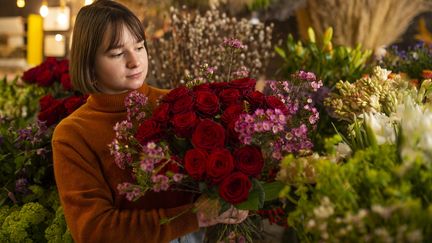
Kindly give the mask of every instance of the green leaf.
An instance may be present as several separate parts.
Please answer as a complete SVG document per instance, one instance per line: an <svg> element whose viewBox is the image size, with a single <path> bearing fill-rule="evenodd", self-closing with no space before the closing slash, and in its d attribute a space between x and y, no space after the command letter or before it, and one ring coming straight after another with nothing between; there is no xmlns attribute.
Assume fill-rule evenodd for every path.
<svg viewBox="0 0 432 243"><path fill-rule="evenodd" d="M259 208L262 208L264 206L264 202L266 197L266 192L265 194L264 188L261 183L261 182L256 179L252 179L253 187L257 192L258 194L259 204Z"/></svg>
<svg viewBox="0 0 432 243"><path fill-rule="evenodd" d="M236 204L236 208L244 210L258 210L258 209L263 207L265 198L265 193L264 188L261 183L261 182L253 178L252 183L252 190L249 194L247 201L244 202L237 205Z"/></svg>
<svg viewBox="0 0 432 243"><path fill-rule="evenodd" d="M17 169L23 168L21 167L23 166L25 161L26 161L26 157L24 156L19 156L15 158L14 162L16 166L16 170Z"/></svg>
<svg viewBox="0 0 432 243"><path fill-rule="evenodd" d="M271 201L277 199L279 196L280 191L284 188L285 185L281 182L277 181L270 183L265 183L263 186L263 187L265 194L265 201Z"/></svg>
<svg viewBox="0 0 432 243"><path fill-rule="evenodd" d="M255 189L254 191L250 192L248 199L245 202L235 205L236 208L243 210L258 210L260 205L259 194Z"/></svg>
<svg viewBox="0 0 432 243"><path fill-rule="evenodd" d="M287 58L286 55L285 51L283 49L276 46L275 49L276 53L280 56L285 59Z"/></svg>

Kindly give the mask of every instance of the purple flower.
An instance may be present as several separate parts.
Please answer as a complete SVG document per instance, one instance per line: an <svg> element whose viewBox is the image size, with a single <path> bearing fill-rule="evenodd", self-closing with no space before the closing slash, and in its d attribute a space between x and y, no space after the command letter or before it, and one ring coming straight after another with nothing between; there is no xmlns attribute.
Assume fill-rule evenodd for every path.
<svg viewBox="0 0 432 243"><path fill-rule="evenodd" d="M23 129L18 130L18 139L22 141L28 141L32 140L32 133L31 129L27 128Z"/></svg>
<svg viewBox="0 0 432 243"><path fill-rule="evenodd" d="M231 47L235 49L245 49L246 47L247 46L243 45L241 41L237 39L229 39L225 38L222 45L224 46Z"/></svg>
<svg viewBox="0 0 432 243"><path fill-rule="evenodd" d="M23 193L24 194L28 192L28 187L27 189L28 181L26 178L21 178L17 180L16 179L15 186L15 191L19 193Z"/></svg>
<svg viewBox="0 0 432 243"><path fill-rule="evenodd" d="M184 176L185 175L177 173L173 175L173 178L174 182L179 183L181 182Z"/></svg>
<svg viewBox="0 0 432 243"><path fill-rule="evenodd" d="M142 107L143 107L147 104L148 100L146 96L142 94L137 91L134 91L129 94L125 100L125 105L127 109L127 120L130 121L133 119L139 121L145 118L145 112L142 111Z"/></svg>
<svg viewBox="0 0 432 243"><path fill-rule="evenodd" d="M151 177L152 182L154 183L153 187L153 191L157 192L164 191L168 190L169 186L169 179L167 176L163 175L155 175Z"/></svg>
<svg viewBox="0 0 432 243"><path fill-rule="evenodd" d="M141 197L143 194L142 190L138 187L130 183L125 182L125 183L120 184L117 186L117 190L118 190L120 195L126 195L127 200L132 201L134 201Z"/></svg>

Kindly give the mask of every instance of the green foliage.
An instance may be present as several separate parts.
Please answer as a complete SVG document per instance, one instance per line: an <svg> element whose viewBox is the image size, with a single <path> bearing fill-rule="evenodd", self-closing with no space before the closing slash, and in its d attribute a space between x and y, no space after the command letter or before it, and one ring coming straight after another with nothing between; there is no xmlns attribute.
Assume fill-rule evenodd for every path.
<svg viewBox="0 0 432 243"><path fill-rule="evenodd" d="M324 85L328 87L333 87L335 83L341 80L346 81L353 81L361 77L363 73L367 73L367 63L372 53L370 50L363 50L359 44L355 49L345 46L333 46L331 41L332 37L332 29L330 28L326 31L320 43L315 40L315 34L311 27L308 31L309 35L309 40L305 42L295 41L292 35L289 33L286 43L286 47L276 47L275 50L279 56L283 58L284 62L279 71L288 78L290 74L300 70L314 72L318 78L323 80Z"/></svg>
<svg viewBox="0 0 432 243"><path fill-rule="evenodd" d="M36 113L39 105L38 100L45 92L43 88L35 86L23 85L19 85L16 79L10 82L7 81L5 76L0 82L0 116L3 116L15 119L18 124L22 125L32 119Z"/></svg>
<svg viewBox="0 0 432 243"><path fill-rule="evenodd" d="M269 7L272 2L272 0L252 0L248 5L248 7L251 11L255 11L263 9L267 9Z"/></svg>
<svg viewBox="0 0 432 243"><path fill-rule="evenodd" d="M47 220L50 216L49 212L39 203L28 203L23 206L18 210L9 212L9 214L4 220L0 229L0 242L39 242L43 241L44 237L41 233L47 224Z"/></svg>
<svg viewBox="0 0 432 243"><path fill-rule="evenodd" d="M346 163L340 165L324 159L316 166L317 174L314 184L302 184L285 191L285 197L293 199L293 195L299 198L295 202L297 206L295 210L289 214L288 221L298 232L302 240L307 241L349 242L370 240L375 242L392 241L428 242L432 240L432 192L429 186L432 182L432 167L427 163L418 163L410 168L402 177L398 171L403 164L399 159L396 145L382 145L357 151Z"/></svg>
<svg viewBox="0 0 432 243"><path fill-rule="evenodd" d="M67 227L64 217L64 213L62 207L58 207L54 218L51 225L45 229L45 238L47 239L48 243L69 243L73 242L71 235Z"/></svg>
<svg viewBox="0 0 432 243"><path fill-rule="evenodd" d="M9 192L13 193L17 200L21 201L31 185L39 185L47 188L55 184L52 172L52 166L51 153L50 142L52 130L45 127L38 123L34 123L23 128L13 121L9 119L0 119L0 134L2 146L0 146L0 162L2 166L0 168L0 185L4 188L0 192L0 206L4 203L12 203L12 201L6 200Z"/></svg>

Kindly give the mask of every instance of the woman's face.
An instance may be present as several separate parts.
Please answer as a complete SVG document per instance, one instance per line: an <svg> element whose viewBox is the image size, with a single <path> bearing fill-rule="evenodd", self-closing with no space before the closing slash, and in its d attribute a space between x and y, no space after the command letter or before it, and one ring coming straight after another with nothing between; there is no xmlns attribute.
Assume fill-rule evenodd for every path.
<svg viewBox="0 0 432 243"><path fill-rule="evenodd" d="M108 39L111 35L109 28L105 33L102 44L97 51L95 61L95 67L96 83L97 87L101 92L109 94L116 94L123 93L130 90L135 90L142 86L147 74L148 68L148 59L146 50L144 45L144 41L137 41L127 27L123 26L123 34L119 46L113 49L107 50L110 40Z"/></svg>

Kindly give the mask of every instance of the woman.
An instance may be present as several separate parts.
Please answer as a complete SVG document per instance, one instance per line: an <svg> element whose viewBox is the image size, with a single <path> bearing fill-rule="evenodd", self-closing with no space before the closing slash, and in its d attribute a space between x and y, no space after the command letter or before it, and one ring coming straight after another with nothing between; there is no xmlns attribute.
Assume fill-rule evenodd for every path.
<svg viewBox="0 0 432 243"><path fill-rule="evenodd" d="M121 4L108 0L99 0L81 9L77 16L73 33L70 71L74 87L84 93L90 94L87 103L63 120L56 128L52 140L55 176L66 220L74 240L78 242L170 242L179 238L199 240L193 232L197 232L200 227L205 227L220 223L239 223L247 217L247 211L231 210L219 215L207 215L200 211L196 213L189 209L193 207L193 195L182 192L172 192L148 193L137 202L130 202L116 190L118 183L132 180L130 171L118 168L107 146L114 138L113 126L127 117L123 99L134 89L148 96L150 104L154 105L157 99L168 91L153 88L144 83L148 68L148 61L143 28L138 18L129 10ZM179 216L169 223L160 225L161 218Z"/></svg>

